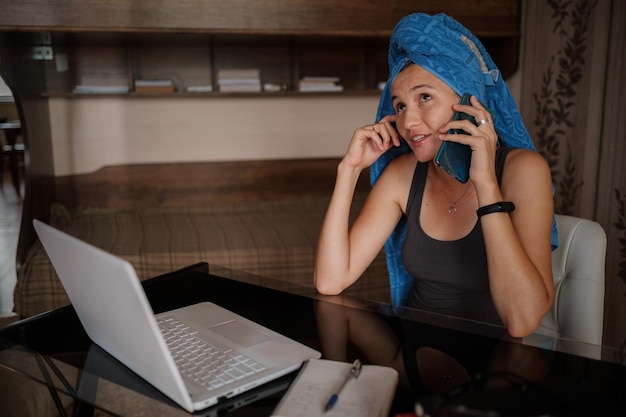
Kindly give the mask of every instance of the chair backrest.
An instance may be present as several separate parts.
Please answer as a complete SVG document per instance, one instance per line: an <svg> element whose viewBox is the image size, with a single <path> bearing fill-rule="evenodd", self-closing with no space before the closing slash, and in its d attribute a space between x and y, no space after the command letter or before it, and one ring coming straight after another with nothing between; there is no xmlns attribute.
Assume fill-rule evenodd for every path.
<svg viewBox="0 0 626 417"><path fill-rule="evenodd" d="M559 236L559 248L552 253L552 266L555 289L554 305L542 320L538 333L584 342L595 345L602 345L605 281L606 235L601 226L596 221L564 215L556 215L556 219Z"/></svg>

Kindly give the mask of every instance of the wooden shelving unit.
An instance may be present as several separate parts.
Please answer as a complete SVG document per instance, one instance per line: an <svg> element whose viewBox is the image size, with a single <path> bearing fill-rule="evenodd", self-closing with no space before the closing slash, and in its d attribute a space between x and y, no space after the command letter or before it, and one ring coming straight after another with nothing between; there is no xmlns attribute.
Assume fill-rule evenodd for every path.
<svg viewBox="0 0 626 417"><path fill-rule="evenodd" d="M377 85L387 79L387 52L388 38L379 36L337 36L321 35L213 34L177 35L166 38L156 33L127 34L113 37L106 33L73 34L55 33L52 37L53 55L67 61L67 68L60 71L56 62L46 62L46 95L50 96L71 94L76 85L81 85L86 80L110 81L114 84L119 80L127 85L131 94L134 79L169 79L173 81L177 94L216 95L203 93L186 93L188 86L214 86L214 92L218 92L216 75L220 69L260 69L261 82L281 86L280 94L298 92L297 84L300 78L306 76L338 77L345 93L378 93Z"/></svg>

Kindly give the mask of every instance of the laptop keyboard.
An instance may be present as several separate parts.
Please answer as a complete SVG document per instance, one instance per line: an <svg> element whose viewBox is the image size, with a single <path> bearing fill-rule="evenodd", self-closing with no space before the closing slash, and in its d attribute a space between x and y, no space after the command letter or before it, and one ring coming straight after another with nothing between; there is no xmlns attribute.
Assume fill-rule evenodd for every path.
<svg viewBox="0 0 626 417"><path fill-rule="evenodd" d="M159 326L176 364L181 373L209 390L221 387L263 370L265 367L246 356L228 349L221 349L198 337L196 332L183 323L171 317L160 317L158 321Z"/></svg>

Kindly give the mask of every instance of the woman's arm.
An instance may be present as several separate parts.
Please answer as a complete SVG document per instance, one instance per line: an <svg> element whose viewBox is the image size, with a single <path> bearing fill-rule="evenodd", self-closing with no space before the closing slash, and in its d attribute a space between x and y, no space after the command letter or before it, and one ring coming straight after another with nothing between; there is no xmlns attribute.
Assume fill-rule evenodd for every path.
<svg viewBox="0 0 626 417"><path fill-rule="evenodd" d="M472 106L455 105L454 108L472 115L481 122L477 127L466 121L449 123L441 129L442 138L468 144L472 149L470 177L475 185L479 208L501 201L512 201L517 208L511 213L498 212L485 215L480 218L487 254L490 288L493 301L501 319L513 337L522 337L536 331L541 319L552 305L554 292L551 264L551 230L553 211L553 202L551 176L547 163L538 153L528 150L514 150L508 155L504 168L502 184L498 185L494 167L497 144L497 137L489 112L472 96ZM450 128L462 128L471 135L449 135L445 133Z"/></svg>
<svg viewBox="0 0 626 417"><path fill-rule="evenodd" d="M393 196L398 188L392 184L395 175L394 160L386 169L370 192L363 209L351 228L349 222L350 209L357 181L362 171L369 166L389 148L400 144L399 136L391 124L395 117L386 117L375 129L371 126L356 129L346 154L338 166L336 182L326 215L319 235L314 272L314 284L320 293L330 295L338 294L357 280L381 250L384 243L397 223L402 213L400 207Z"/></svg>
<svg viewBox="0 0 626 417"><path fill-rule="evenodd" d="M524 150L517 150L508 155L501 189L482 190L478 192L480 206L500 201L513 201L517 208L511 213L491 213L480 218L486 247L491 294L500 317L511 335L515 337L523 337L535 331L539 325L541 319L552 305L554 294L551 260L551 231L553 211L553 198L550 172L546 162L538 153Z"/></svg>

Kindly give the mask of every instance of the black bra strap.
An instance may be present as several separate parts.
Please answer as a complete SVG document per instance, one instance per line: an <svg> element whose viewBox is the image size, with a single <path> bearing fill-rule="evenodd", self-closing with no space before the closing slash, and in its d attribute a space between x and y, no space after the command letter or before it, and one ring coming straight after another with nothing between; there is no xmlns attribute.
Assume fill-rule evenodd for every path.
<svg viewBox="0 0 626 417"><path fill-rule="evenodd" d="M516 148L500 147L497 150L496 155L495 166L498 184L501 186L505 162L509 152Z"/></svg>

